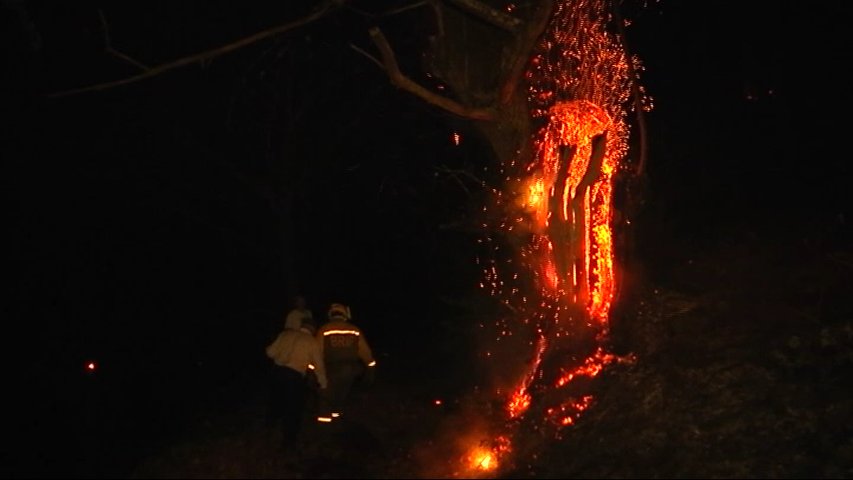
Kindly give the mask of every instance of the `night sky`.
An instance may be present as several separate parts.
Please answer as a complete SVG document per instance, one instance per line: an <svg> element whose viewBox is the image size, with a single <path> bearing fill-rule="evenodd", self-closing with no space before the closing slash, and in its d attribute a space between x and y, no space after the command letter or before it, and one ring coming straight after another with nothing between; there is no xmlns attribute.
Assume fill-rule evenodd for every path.
<svg viewBox="0 0 853 480"><path fill-rule="evenodd" d="M97 11L102 7L113 47L151 66L209 48L299 16L310 2L234 6L224 2L64 2L9 0L0 3L3 50L2 155L6 193L7 271L11 279L4 340L11 428L3 427L19 449L2 463L27 470L33 464L66 472L68 450L137 431L125 450L142 449L147 436L165 435L199 399L214 395L218 384L263 365L262 350L288 308L286 241L300 287L317 316L334 300L350 304L382 360L407 367L429 363L424 359L447 332L440 319L454 309L453 300L478 294L477 229L470 223L485 194L477 180L447 171L466 170L488 180L491 157L471 124L442 112L391 86L383 71L350 45L373 51L366 30L371 22L354 11L345 11L275 39L263 41L201 65L194 64L131 85L61 98L46 98L46 94L135 74L134 67L104 51L104 30ZM644 61L643 83L655 102L649 121L649 192L639 217L640 251L663 262L669 251L751 235L788 235L805 227L835 230L850 215L847 129L850 99L846 2L694 2L685 0L626 5L630 49ZM385 26L407 72L424 81L418 66L428 30L415 12ZM270 188L292 200L292 211L270 199ZM84 370L88 361L98 362L95 375ZM169 419L152 426L153 417Z"/></svg>

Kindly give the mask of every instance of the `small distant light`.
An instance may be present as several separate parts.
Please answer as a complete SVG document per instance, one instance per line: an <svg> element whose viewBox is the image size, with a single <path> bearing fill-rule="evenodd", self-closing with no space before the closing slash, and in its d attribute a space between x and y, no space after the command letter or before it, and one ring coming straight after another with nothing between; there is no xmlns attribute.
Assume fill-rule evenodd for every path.
<svg viewBox="0 0 853 480"><path fill-rule="evenodd" d="M440 406L443 403L441 399L436 399L435 401L434 399L434 403L436 406Z"/></svg>
<svg viewBox="0 0 853 480"><path fill-rule="evenodd" d="M95 370L97 366L95 363L96 362L88 362L86 365L86 369L89 371L93 371Z"/></svg>
<svg viewBox="0 0 853 480"><path fill-rule="evenodd" d="M454 145L459 146L461 142L461 136L458 132L454 132L452 135L452 138Z"/></svg>

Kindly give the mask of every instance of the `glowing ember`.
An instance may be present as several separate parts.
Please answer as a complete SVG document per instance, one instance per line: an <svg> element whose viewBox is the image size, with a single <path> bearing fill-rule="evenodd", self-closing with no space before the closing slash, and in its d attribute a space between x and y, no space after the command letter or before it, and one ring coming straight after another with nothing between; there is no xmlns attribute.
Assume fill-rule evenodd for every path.
<svg viewBox="0 0 853 480"><path fill-rule="evenodd" d="M516 418L526 411L530 404L531 396L526 391L526 387L522 386L512 397L507 407L510 418Z"/></svg>
<svg viewBox="0 0 853 480"><path fill-rule="evenodd" d="M472 456L473 460L472 469L488 471L497 468L497 462L493 453L490 451L482 449L478 449Z"/></svg>
<svg viewBox="0 0 853 480"><path fill-rule="evenodd" d="M611 354L606 354L600 346L596 352L585 360L584 364L572 370L561 375L556 384L557 387L563 387L578 376L594 377L600 373L606 365L614 361L617 357Z"/></svg>
<svg viewBox="0 0 853 480"><path fill-rule="evenodd" d="M561 426L565 426L574 424L576 418L580 416L580 413L589 408L593 400L593 395L587 395L578 400L571 400L562 404L557 409L549 409L548 413L551 415L551 422Z"/></svg>
<svg viewBox="0 0 853 480"><path fill-rule="evenodd" d="M473 472L486 472L496 470L498 467L502 458L509 454L511 450L510 439L504 435L499 435L494 440L482 442L471 450L467 456L468 462L468 469Z"/></svg>

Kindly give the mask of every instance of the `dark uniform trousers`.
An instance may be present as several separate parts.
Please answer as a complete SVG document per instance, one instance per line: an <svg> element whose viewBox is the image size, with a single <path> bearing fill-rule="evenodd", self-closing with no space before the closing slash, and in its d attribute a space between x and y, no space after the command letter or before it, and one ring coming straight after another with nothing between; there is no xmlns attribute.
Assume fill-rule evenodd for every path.
<svg viewBox="0 0 853 480"><path fill-rule="evenodd" d="M273 369L272 390L270 410L271 421L279 427L282 433L282 441L284 445L292 445L297 439L301 429L302 419L306 403L306 398L308 386L305 376L290 368L277 366Z"/></svg>

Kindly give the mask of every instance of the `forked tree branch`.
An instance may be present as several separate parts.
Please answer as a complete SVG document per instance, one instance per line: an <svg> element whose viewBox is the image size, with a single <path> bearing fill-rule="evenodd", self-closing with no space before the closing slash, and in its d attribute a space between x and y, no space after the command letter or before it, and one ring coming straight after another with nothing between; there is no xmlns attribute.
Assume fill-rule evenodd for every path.
<svg viewBox="0 0 853 480"><path fill-rule="evenodd" d="M327 14L335 3L326 1L322 6L310 14L297 20L261 31L231 43L209 50L175 60L171 62L152 67L137 75L118 80L100 83L88 86L52 93L45 96L49 98L59 98L84 93L108 89L134 83L157 76L166 72L196 63L208 61L214 58L242 48L260 41L305 25L317 20Z"/></svg>
<svg viewBox="0 0 853 480"><path fill-rule="evenodd" d="M479 120L490 120L494 118L494 110L490 108L476 108L467 106L431 91L404 75L400 70L393 51L384 35L378 27L373 27L369 31L372 40L379 50L386 71L392 84L399 88L415 95L429 103L439 107L451 113L467 118Z"/></svg>
<svg viewBox="0 0 853 480"><path fill-rule="evenodd" d="M104 48L107 53L144 71L150 70L148 66L125 54L113 48L109 32L109 26L101 8L98 12L104 36Z"/></svg>
<svg viewBox="0 0 853 480"><path fill-rule="evenodd" d="M503 82L499 95L499 100L501 104L505 104L509 103L513 96L530 59L531 53L537 41L546 28L551 17L553 9L553 0L548 0L543 2L535 12L530 22L530 27L525 31L523 36L518 43L513 62Z"/></svg>

